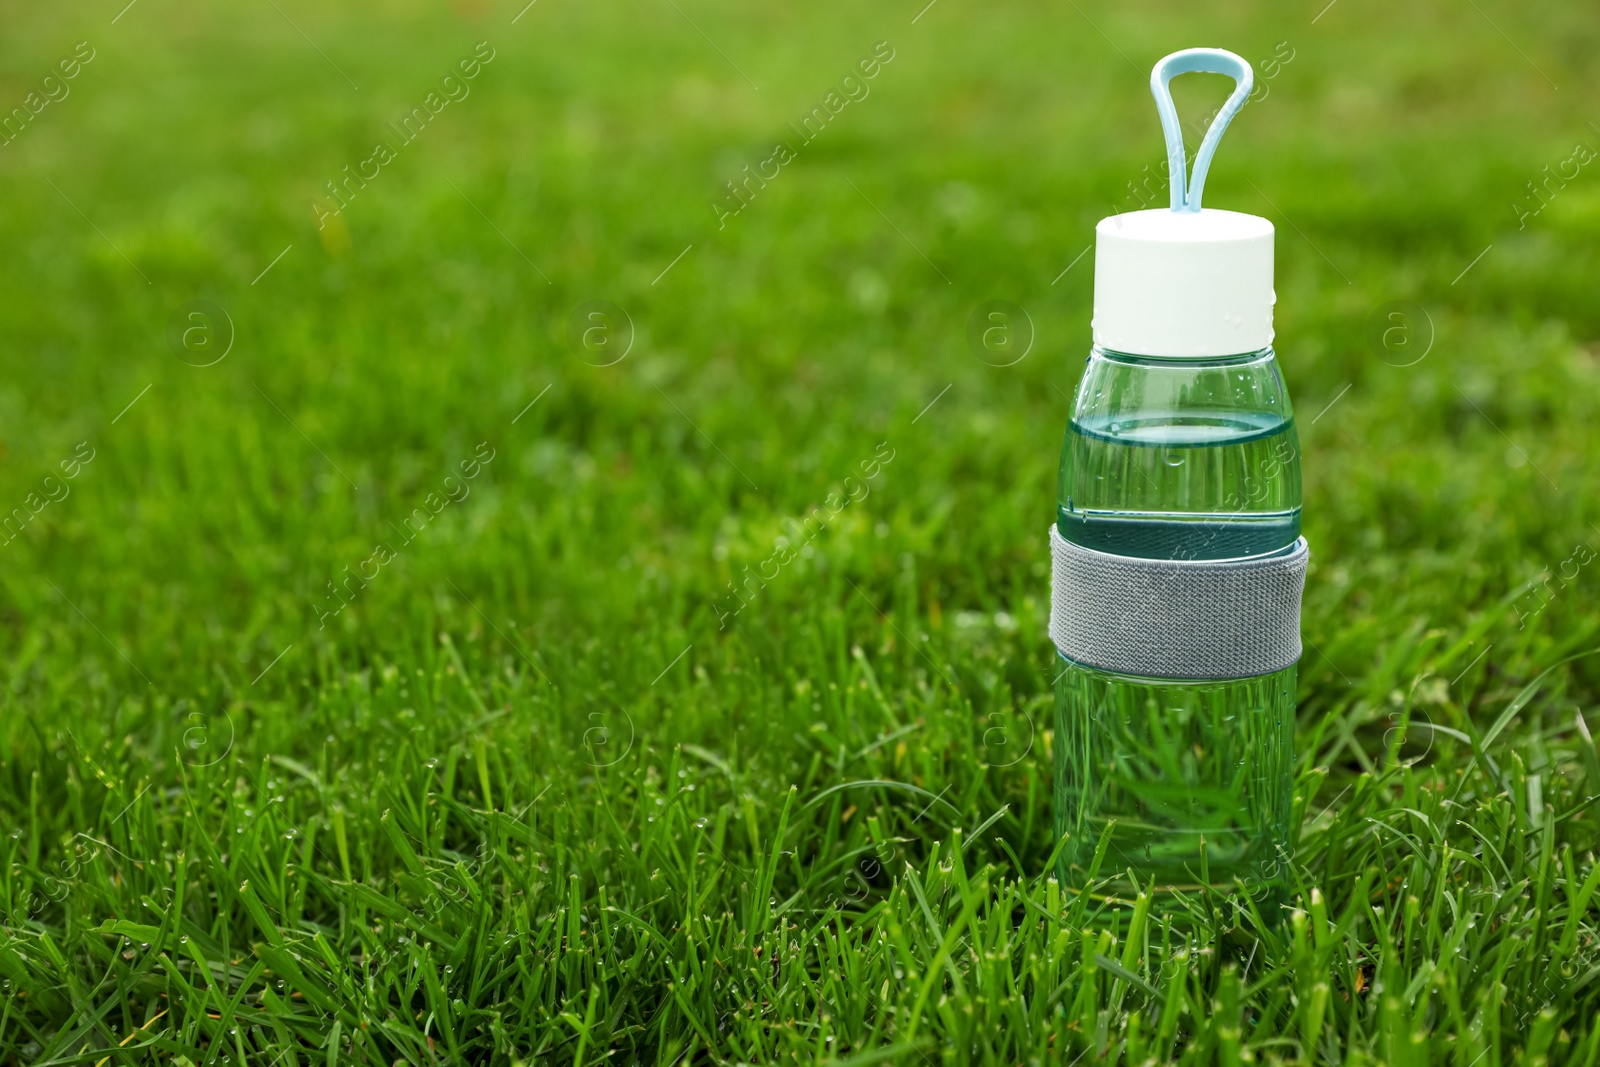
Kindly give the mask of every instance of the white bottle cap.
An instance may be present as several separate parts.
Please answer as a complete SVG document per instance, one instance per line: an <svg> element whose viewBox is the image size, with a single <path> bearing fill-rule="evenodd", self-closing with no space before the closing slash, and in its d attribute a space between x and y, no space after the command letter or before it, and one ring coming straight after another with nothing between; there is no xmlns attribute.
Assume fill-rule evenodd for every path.
<svg viewBox="0 0 1600 1067"><path fill-rule="evenodd" d="M1273 339L1274 226L1263 217L1223 210L1178 211L1157 209L1113 215L1098 222L1096 233L1093 339L1097 346L1126 354L1172 357L1212 357L1249 353L1269 346Z"/></svg>
<svg viewBox="0 0 1600 1067"><path fill-rule="evenodd" d="M1094 343L1101 348L1134 355L1199 358L1245 354L1268 347L1273 340L1273 271L1274 227L1264 217L1201 207L1205 179L1220 137L1251 93L1253 74L1250 64L1232 52L1213 48L1192 48L1170 54L1156 64L1149 80L1167 144L1171 210L1145 210L1110 216L1097 224L1093 324ZM1199 71L1226 74L1234 79L1236 87L1209 127L1197 152L1192 175L1188 174L1182 132L1169 89L1175 75Z"/></svg>

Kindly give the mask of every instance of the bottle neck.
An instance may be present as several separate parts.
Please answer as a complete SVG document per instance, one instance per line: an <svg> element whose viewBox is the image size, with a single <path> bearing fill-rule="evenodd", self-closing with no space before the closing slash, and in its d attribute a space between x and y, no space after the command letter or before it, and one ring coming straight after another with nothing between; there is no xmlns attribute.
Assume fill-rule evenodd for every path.
<svg viewBox="0 0 1600 1067"><path fill-rule="evenodd" d="M1243 366L1276 358L1274 349L1270 346L1252 352L1230 355L1195 357L1175 357L1141 354L1122 353L1096 345L1092 349L1092 355L1113 362L1130 366L1159 367L1168 369L1184 367L1201 368Z"/></svg>

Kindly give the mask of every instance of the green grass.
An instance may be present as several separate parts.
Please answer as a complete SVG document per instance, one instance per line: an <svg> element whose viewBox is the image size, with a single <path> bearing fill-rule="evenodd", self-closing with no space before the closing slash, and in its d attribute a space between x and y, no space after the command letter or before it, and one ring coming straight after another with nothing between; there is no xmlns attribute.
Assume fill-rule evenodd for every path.
<svg viewBox="0 0 1600 1067"><path fill-rule="evenodd" d="M1581 142L1600 149L1600 30L1583 4L1169 3L808 5L759 10L708 0L608 5L494 2L184 6L9 7L0 56L0 106L16 106L83 39L95 56L0 154L0 505L31 517L0 553L0 847L0 1062L249 1064L895 1062L1344 1062L1480 1065L1600 1062L1598 753L1590 737L1600 676L1594 554L1600 550L1600 171L1586 165L1521 229L1512 206ZM1206 203L1266 214L1278 224L1278 349L1301 414L1309 574L1296 746L1294 898L1283 914L1261 915L1228 894L1133 902L1052 881L1046 543L1060 435L1089 336L1091 260L1061 274L1162 148L1145 80L1159 55L1197 43L1287 61L1222 142ZM482 41L495 59L320 232L307 204ZM711 203L882 42L895 58L721 231ZM1027 308L1038 339L1021 363L991 367L964 340L971 309L995 297ZM168 349L169 318L196 298L225 308L237 337L221 363L194 368ZM567 345L573 308L603 299L630 316L632 350L611 367ZM1424 307L1436 336L1415 365L1366 342L1375 311L1393 300ZM774 550L789 521L848 491L856 495L795 559ZM371 581L324 621L348 566ZM436 493L437 513L408 545L399 527ZM1203 115L1222 95L1203 84L1179 103ZM728 585L764 573L737 613Z"/></svg>

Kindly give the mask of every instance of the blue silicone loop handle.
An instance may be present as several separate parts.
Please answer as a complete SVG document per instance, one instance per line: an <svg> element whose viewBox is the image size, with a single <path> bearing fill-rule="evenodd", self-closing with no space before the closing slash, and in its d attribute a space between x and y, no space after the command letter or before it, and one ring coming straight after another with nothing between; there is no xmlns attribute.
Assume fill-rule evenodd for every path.
<svg viewBox="0 0 1600 1067"><path fill-rule="evenodd" d="M1241 57L1226 50L1211 48L1192 48L1173 53L1158 61L1152 71L1150 84L1167 143L1171 211L1192 213L1200 211L1205 178L1218 143L1231 120L1244 105L1253 88L1253 68ZM1192 176L1186 176L1186 157L1182 131L1168 84L1175 75L1193 72L1219 73L1232 77L1237 85L1210 125L1197 152Z"/></svg>

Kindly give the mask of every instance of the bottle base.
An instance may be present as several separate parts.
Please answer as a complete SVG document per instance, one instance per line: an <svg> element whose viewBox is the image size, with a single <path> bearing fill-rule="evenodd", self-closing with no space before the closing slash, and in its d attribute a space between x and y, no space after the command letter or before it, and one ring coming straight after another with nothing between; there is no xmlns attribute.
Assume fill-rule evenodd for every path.
<svg viewBox="0 0 1600 1067"><path fill-rule="evenodd" d="M1281 895L1288 873L1296 667L1257 677L1222 681L1187 681L1143 678L1098 671L1059 657L1054 740L1056 831L1065 838L1056 871L1063 886L1087 886L1115 895L1152 891L1164 894L1244 891L1255 900Z"/></svg>

